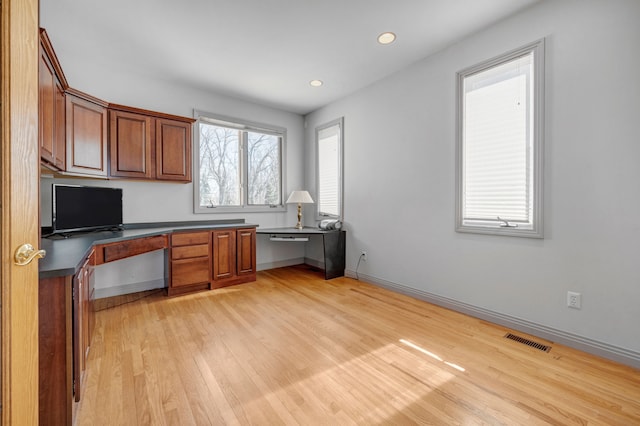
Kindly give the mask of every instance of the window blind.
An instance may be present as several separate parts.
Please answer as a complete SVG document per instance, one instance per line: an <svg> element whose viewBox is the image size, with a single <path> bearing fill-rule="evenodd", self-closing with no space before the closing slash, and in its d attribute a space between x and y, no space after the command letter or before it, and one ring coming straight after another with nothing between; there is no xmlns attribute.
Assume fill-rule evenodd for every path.
<svg viewBox="0 0 640 426"><path fill-rule="evenodd" d="M520 223L532 223L532 135L533 91L532 77L533 73L533 52L464 78L463 144L463 220L488 221L506 221Z"/></svg>
<svg viewBox="0 0 640 426"><path fill-rule="evenodd" d="M338 124L318 130L318 211L320 215L340 216L340 160L340 127Z"/></svg>

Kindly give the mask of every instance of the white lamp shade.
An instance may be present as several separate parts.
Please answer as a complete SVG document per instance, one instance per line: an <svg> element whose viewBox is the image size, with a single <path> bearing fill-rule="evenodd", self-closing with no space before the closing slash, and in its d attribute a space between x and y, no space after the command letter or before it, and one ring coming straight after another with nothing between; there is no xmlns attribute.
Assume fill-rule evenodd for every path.
<svg viewBox="0 0 640 426"><path fill-rule="evenodd" d="M300 190L298 191L292 191L286 202L287 204L294 203L314 203L314 202L307 190Z"/></svg>

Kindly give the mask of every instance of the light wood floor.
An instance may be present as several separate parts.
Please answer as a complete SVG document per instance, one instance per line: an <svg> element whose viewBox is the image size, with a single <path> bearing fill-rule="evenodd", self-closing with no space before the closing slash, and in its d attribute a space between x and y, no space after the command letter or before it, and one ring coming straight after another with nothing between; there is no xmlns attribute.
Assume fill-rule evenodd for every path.
<svg viewBox="0 0 640 426"><path fill-rule="evenodd" d="M91 347L84 393L77 409L77 425L218 425L435 424L505 424L510 425L565 424L640 425L640 371L539 339L533 340L553 346L549 353L503 338L510 330L347 278L324 281L321 275L302 266L259 272L258 282L173 298L155 295L97 313L96 329Z"/></svg>

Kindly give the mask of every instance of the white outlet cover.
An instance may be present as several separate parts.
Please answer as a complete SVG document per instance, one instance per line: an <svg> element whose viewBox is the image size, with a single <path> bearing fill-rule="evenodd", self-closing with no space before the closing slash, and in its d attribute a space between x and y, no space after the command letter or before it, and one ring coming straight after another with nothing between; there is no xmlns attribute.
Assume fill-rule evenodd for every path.
<svg viewBox="0 0 640 426"><path fill-rule="evenodd" d="M570 308L577 309L581 309L581 293L573 292L569 291L568 293L567 291L567 306Z"/></svg>

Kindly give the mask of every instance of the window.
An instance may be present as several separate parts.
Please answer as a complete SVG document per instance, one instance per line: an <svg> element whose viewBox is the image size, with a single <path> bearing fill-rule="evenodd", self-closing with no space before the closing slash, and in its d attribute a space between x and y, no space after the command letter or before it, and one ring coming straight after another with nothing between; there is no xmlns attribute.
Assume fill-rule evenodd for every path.
<svg viewBox="0 0 640 426"><path fill-rule="evenodd" d="M457 167L457 206L456 231L469 232L542 238L542 178L544 67L544 40L530 45L457 73L458 104Z"/></svg>
<svg viewBox="0 0 640 426"><path fill-rule="evenodd" d="M333 218L342 219L342 159L343 119L341 118L316 128L317 194L317 211L319 219Z"/></svg>
<svg viewBox="0 0 640 426"><path fill-rule="evenodd" d="M194 211L198 213L253 211L281 211L285 209L282 198L283 188L283 150L285 135L284 129L249 123L196 112L197 120L197 134L196 153L198 168L195 178Z"/></svg>

